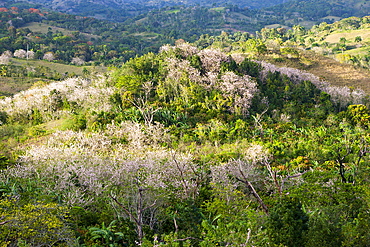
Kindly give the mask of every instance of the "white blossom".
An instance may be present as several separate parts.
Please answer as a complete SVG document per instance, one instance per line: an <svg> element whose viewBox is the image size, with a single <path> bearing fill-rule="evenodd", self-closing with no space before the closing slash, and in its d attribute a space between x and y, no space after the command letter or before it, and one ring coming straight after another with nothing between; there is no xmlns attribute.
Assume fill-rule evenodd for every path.
<svg viewBox="0 0 370 247"><path fill-rule="evenodd" d="M14 52L14 57L21 58L25 58L27 54L27 52L25 50L21 49L17 50Z"/></svg>
<svg viewBox="0 0 370 247"><path fill-rule="evenodd" d="M77 57L73 57L75 58L72 58L71 63L79 66L83 65L85 62L82 58Z"/></svg>
<svg viewBox="0 0 370 247"><path fill-rule="evenodd" d="M271 158L269 152L262 146L258 144L251 144L251 146L245 150L242 158L234 160L235 159L231 160L226 163L214 166L211 167L212 184L217 187L218 186L231 189L236 189L239 185L241 180L247 179L253 182L254 180L258 179L259 175L258 169L258 165L268 163Z"/></svg>
<svg viewBox="0 0 370 247"><path fill-rule="evenodd" d="M228 71L223 75L221 77L221 83L220 87L223 92L225 92L225 96L230 96L234 99L234 103L235 107L240 108L243 115L247 115L250 106L252 102L253 97L258 91L257 85L255 81L248 75L240 76L237 75L233 72Z"/></svg>
<svg viewBox="0 0 370 247"><path fill-rule="evenodd" d="M27 51L27 54L26 55L28 59L34 59L35 57L35 52L33 51Z"/></svg>
<svg viewBox="0 0 370 247"><path fill-rule="evenodd" d="M201 60L203 69L207 72L220 72L221 64L223 62L227 62L229 61L229 57L224 53L220 50L216 49L203 49L205 50L201 50L198 54Z"/></svg>
<svg viewBox="0 0 370 247"><path fill-rule="evenodd" d="M56 59L55 58L55 57L53 53L52 52L48 52L44 54L43 58L44 60L48 60L50 62Z"/></svg>
<svg viewBox="0 0 370 247"><path fill-rule="evenodd" d="M111 107L109 97L114 93L115 89L111 87L107 87L104 78L98 78L91 81L84 79L74 78L70 78L64 81L51 83L43 87L37 88L32 88L28 90L20 92L12 97L8 97L4 99L0 100L0 109L11 116L24 115L31 114L33 109L38 109L41 114L47 119L55 119L67 113L62 109L56 108L57 104L64 100L75 103L79 106L96 112L103 111L108 111Z"/></svg>
<svg viewBox="0 0 370 247"><path fill-rule="evenodd" d="M201 81L200 71L196 69L191 66L190 67L190 62L187 60L182 60L175 58L169 58L167 59L166 60L166 68L168 72L167 77L165 78L175 81L180 81L182 77L183 78L189 78L192 82L197 82Z"/></svg>
<svg viewBox="0 0 370 247"><path fill-rule="evenodd" d="M165 45L161 47L159 51L160 53L172 51L176 51L177 52L182 56L186 58L190 56L195 55L199 52L197 48L196 47L189 44L189 43L183 42L185 43L180 43L174 46L169 45Z"/></svg>
<svg viewBox="0 0 370 247"><path fill-rule="evenodd" d="M5 51L5 53L4 51L0 57L0 64L8 64L10 61L11 56L12 58L12 53L9 51Z"/></svg>
<svg viewBox="0 0 370 247"><path fill-rule="evenodd" d="M243 54L239 53L234 53L232 54L231 55L232 59L238 64L242 63L245 59L245 56Z"/></svg>
<svg viewBox="0 0 370 247"><path fill-rule="evenodd" d="M10 169L0 176L13 176L25 178L36 176L42 179L43 186L49 186L45 189L59 193L65 202L71 205L88 205L112 188L120 188L122 194L129 196L135 186L150 190L154 197L158 197L164 192L180 197L191 197L197 195L199 184L197 180L196 166L192 161L192 155L180 153L161 147L156 143L155 139L163 138L163 127L158 126L151 130L136 123L127 122L119 125L107 125L107 130L95 133L69 131L58 131L52 134L46 143L30 146L20 160L20 165ZM138 144L132 132L140 132L135 135L141 135L147 138L141 138L141 147L136 150ZM125 145L117 140L126 139Z"/></svg>

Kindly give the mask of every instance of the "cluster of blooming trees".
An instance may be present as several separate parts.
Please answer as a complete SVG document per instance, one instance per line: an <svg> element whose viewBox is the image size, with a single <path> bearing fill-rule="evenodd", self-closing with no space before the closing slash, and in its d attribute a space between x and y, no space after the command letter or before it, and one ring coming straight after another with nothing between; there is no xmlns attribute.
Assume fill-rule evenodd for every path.
<svg viewBox="0 0 370 247"><path fill-rule="evenodd" d="M12 52L8 51L3 52L1 56L0 57L0 64L8 64L10 60L13 56L17 58L26 59L35 59L36 55L34 51L30 50L31 51L27 51L23 49L17 49L12 55ZM53 52L46 52L41 58L50 62L55 60L56 58ZM84 64L85 64L85 60L80 57L74 57L70 62L75 65L80 66Z"/></svg>
<svg viewBox="0 0 370 247"><path fill-rule="evenodd" d="M143 238L143 228L145 224L154 228L159 220L157 215L163 212L169 199L177 198L185 200L190 198L194 198L198 195L201 182L200 173L190 154L179 153L173 150L164 148L155 143L163 143L164 129L159 126L144 126L137 123L125 122L119 125L108 125L106 130L98 133L88 133L69 131L59 131L52 134L44 145L31 146L21 158L18 165L2 174L2 179L10 179L15 178L30 179L35 176L41 177L38 186L43 186L46 191L58 194L65 204L72 206L86 207L94 205L104 198L112 198L115 202L122 217L136 218L135 222L139 239ZM128 140L124 144L116 140Z"/></svg>
<svg viewBox="0 0 370 247"><path fill-rule="evenodd" d="M54 82L44 86L38 87L37 86L28 90L20 92L12 97L7 97L0 102L2 111L6 112L10 118L28 118L36 111L41 114L41 118L45 121L52 119L57 119L66 114L72 114L75 108L81 108L79 107L93 111L108 111L111 107L109 96L113 94L115 90L107 85L104 77L91 80L76 78L70 78L61 82Z"/></svg>
<svg viewBox="0 0 370 247"><path fill-rule="evenodd" d="M33 51L26 51L22 49L18 49L20 50L16 50L13 55L15 56L13 57L21 58L34 59L35 57L35 52Z"/></svg>
<svg viewBox="0 0 370 247"><path fill-rule="evenodd" d="M232 106L230 110L245 116L247 115L253 98L258 93L257 85L254 79L247 75L242 76L237 74L232 71L221 71L222 64L229 63L234 60L218 49L204 49L200 51L195 47L185 43L182 43L172 47L170 46L161 47L162 54L169 54L170 58L165 59L167 73L163 84L158 85L162 94L166 94L170 93L160 87L164 87L168 89L172 92L177 92L175 96L184 99L189 103L189 89L184 91L184 86L191 88L193 84L200 86L209 90L219 90L225 101L231 101ZM176 52L184 59L180 59L170 56ZM208 107L213 107L206 103Z"/></svg>

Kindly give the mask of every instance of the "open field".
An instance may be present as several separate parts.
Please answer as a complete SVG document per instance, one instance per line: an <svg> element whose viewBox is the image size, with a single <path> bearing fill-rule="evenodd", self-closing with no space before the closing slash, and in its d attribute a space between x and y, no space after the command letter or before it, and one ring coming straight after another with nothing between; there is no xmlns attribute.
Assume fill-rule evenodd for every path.
<svg viewBox="0 0 370 247"><path fill-rule="evenodd" d="M225 10L225 7L214 7L216 8L212 8L209 10L220 12Z"/></svg>
<svg viewBox="0 0 370 247"><path fill-rule="evenodd" d="M66 29L48 25L43 23L33 22L31 22L21 27L24 28L29 28L31 31L36 33L37 32L45 34L49 31L49 27L50 28L53 33L57 32L61 32L65 35L72 35L74 31L73 31ZM100 36L86 33L79 33L89 39L93 38L96 39L101 38Z"/></svg>
<svg viewBox="0 0 370 247"><path fill-rule="evenodd" d="M333 22L338 21L339 21L343 18L336 16L328 16L321 18L322 21L327 20L332 20Z"/></svg>
<svg viewBox="0 0 370 247"><path fill-rule="evenodd" d="M329 43L339 43L341 37L342 38L343 37L347 39L348 41L353 42L354 42L354 39L358 36L360 36L364 42L365 41L370 40L370 29L363 29L359 30L353 30L342 32L336 32L331 34L326 37L324 41L328 42Z"/></svg>
<svg viewBox="0 0 370 247"><path fill-rule="evenodd" d="M0 77L0 97L3 96L11 96L21 91L27 90L28 89L36 82L40 80L39 78L27 78L21 77L23 78L5 77Z"/></svg>
<svg viewBox="0 0 370 247"><path fill-rule="evenodd" d="M180 12L180 9L174 9L176 10L170 10L164 12L166 13L176 13Z"/></svg>
<svg viewBox="0 0 370 247"><path fill-rule="evenodd" d="M367 94L370 94L370 71L365 69L360 68L356 68L348 64L344 64L337 61L333 59L326 57L318 57L312 54L308 54L309 59L313 60L313 64L306 70L309 72L318 76L332 85L339 86L345 86L363 89Z"/></svg>
<svg viewBox="0 0 370 247"><path fill-rule="evenodd" d="M310 28L316 24L316 22L312 21L302 21L298 23L300 24L298 25L300 25L306 28Z"/></svg>
<svg viewBox="0 0 370 247"><path fill-rule="evenodd" d="M360 88L370 95L370 71L366 69L358 68L348 64L344 64L337 61L331 58L320 55L310 51L301 51L301 61L305 60L309 62L309 65L305 65L299 61L289 60L285 60L282 62L277 62L267 58L268 61L282 67L290 67L295 68L306 71L315 75L334 86L345 86L349 87Z"/></svg>

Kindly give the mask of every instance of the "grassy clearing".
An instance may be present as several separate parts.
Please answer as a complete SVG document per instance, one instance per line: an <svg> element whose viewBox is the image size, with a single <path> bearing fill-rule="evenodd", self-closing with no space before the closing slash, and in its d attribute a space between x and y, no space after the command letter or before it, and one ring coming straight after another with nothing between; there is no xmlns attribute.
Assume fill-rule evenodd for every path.
<svg viewBox="0 0 370 247"><path fill-rule="evenodd" d="M131 36L133 36L145 38L149 40L152 39L156 38L160 35L159 34L151 32L144 32L142 33L136 33Z"/></svg>
<svg viewBox="0 0 370 247"><path fill-rule="evenodd" d="M8 77L0 77L0 96L11 96L21 91L23 91L29 89L35 82L41 80L38 78L26 78L22 77L18 78Z"/></svg>
<svg viewBox="0 0 370 247"><path fill-rule="evenodd" d="M298 23L300 24L298 25L300 25L306 28L310 28L316 24L316 22L312 21L302 21Z"/></svg>
<svg viewBox="0 0 370 247"><path fill-rule="evenodd" d="M359 36L361 37L363 41L370 41L370 29L362 29L360 30L352 30L340 32L336 32L329 35L325 38L325 41L329 43L339 43L341 37L342 38L343 37L347 39L348 41L353 42L356 37Z"/></svg>
<svg viewBox="0 0 370 247"><path fill-rule="evenodd" d="M249 17L240 13L231 13L231 15L243 20L246 19L250 20L252 18L250 17Z"/></svg>
<svg viewBox="0 0 370 247"><path fill-rule="evenodd" d="M265 28L271 28L269 29L278 28L284 28L288 29L289 27L284 25L278 24L272 24L270 25L266 25Z"/></svg>
<svg viewBox="0 0 370 247"><path fill-rule="evenodd" d="M174 9L176 10L170 10L164 12L166 13L176 13L180 12L180 9Z"/></svg>
<svg viewBox="0 0 370 247"><path fill-rule="evenodd" d="M212 11L221 12L225 10L225 7L217 7L215 8L211 8L210 10Z"/></svg>
<svg viewBox="0 0 370 247"><path fill-rule="evenodd" d="M312 73L333 85L338 86L345 86L357 88L362 88L368 95L370 92L370 71L365 69L357 68L351 65L341 63L331 58L319 56L311 53L306 53L308 58L313 61L312 65L306 70L311 73Z"/></svg>
<svg viewBox="0 0 370 247"><path fill-rule="evenodd" d="M252 19L253 18L244 15L240 13L230 13L231 19L233 19L233 22L236 22L242 20L247 20L251 21Z"/></svg>
<svg viewBox="0 0 370 247"><path fill-rule="evenodd" d="M326 20L330 20L334 22L341 20L343 18L336 16L328 16L321 18L322 21Z"/></svg>
<svg viewBox="0 0 370 247"><path fill-rule="evenodd" d="M32 32L36 33L37 32L45 34L49 31L49 27L50 28L53 33L57 32L61 32L65 35L72 35L74 31L73 31L66 29L48 25L43 23L34 22L30 22L20 28L29 28ZM93 38L96 39L101 38L101 36L91 34L87 33L79 33L89 39Z"/></svg>
<svg viewBox="0 0 370 247"><path fill-rule="evenodd" d="M135 21L135 24L142 24L142 23L147 21L148 19L148 17L145 17L141 19Z"/></svg>

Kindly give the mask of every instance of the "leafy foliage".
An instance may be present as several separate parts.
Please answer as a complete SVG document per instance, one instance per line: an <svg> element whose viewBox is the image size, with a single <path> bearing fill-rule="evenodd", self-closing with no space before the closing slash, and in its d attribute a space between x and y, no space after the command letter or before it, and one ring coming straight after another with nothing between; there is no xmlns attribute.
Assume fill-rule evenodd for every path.
<svg viewBox="0 0 370 247"><path fill-rule="evenodd" d="M4 149L0 182L2 216L0 228L4 229L4 245L39 244L102 246L242 246L315 246L319 240L324 246L366 246L369 235L364 229L368 226L369 185L369 148L368 107L364 91L343 87L334 87L318 77L304 71L249 59L249 55L264 56L263 41L246 39L241 36L234 44L232 54L226 54L217 41L210 47L202 49L180 40L175 46L164 45L158 54L151 53L133 58L104 76L85 75L85 78L73 78L51 83L40 83L32 88L0 101L1 121L0 132ZM12 228L18 226L21 232Z"/></svg>

